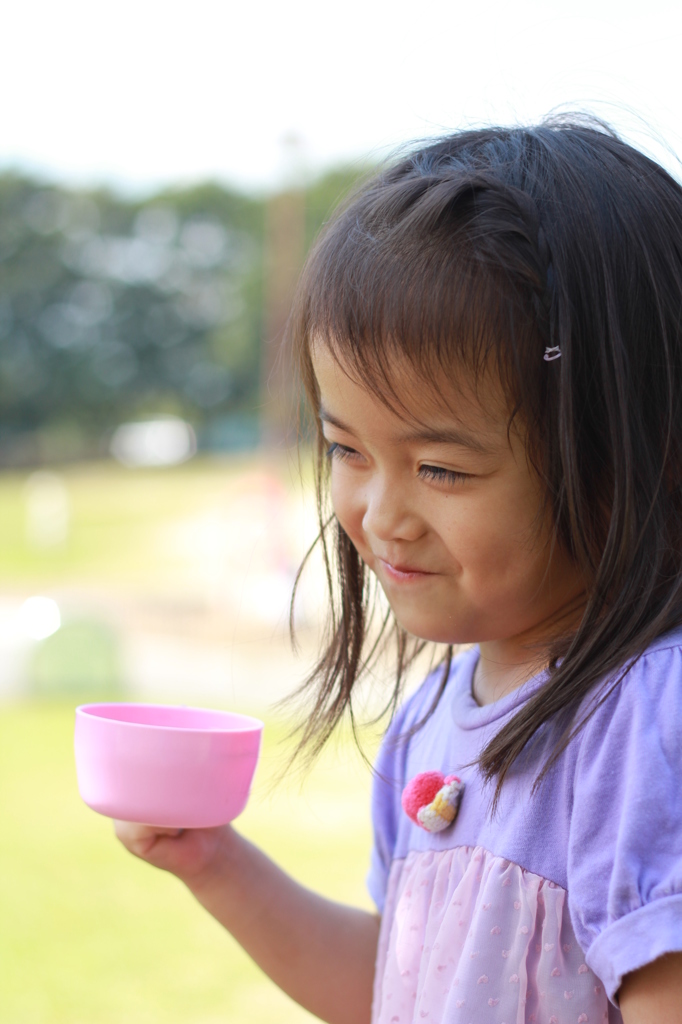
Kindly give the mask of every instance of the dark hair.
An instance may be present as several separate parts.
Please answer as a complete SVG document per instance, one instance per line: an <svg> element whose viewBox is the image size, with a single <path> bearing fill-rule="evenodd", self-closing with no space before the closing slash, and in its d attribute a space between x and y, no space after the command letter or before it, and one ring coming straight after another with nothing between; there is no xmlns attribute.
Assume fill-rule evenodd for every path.
<svg viewBox="0 0 682 1024"><path fill-rule="evenodd" d="M290 322L290 338L318 429L317 474L320 533L332 601L328 645L306 685L317 696L302 739L318 750L346 710L352 712L352 690L365 664L372 590L365 566L327 506L324 450L318 415L319 397L310 357L311 338L323 338L338 358L390 404L400 402L391 385L391 365L397 353L411 361L419 375L435 380L464 362L477 372L492 365L498 372L514 415L520 414L527 432L528 456L544 484L557 539L589 579L586 609L578 626L549 649L549 678L489 743L478 759L484 776L500 784L543 722L560 722L557 744L536 783L589 716L575 717L580 703L596 684L594 709L652 640L682 621L682 188L656 163L630 146L599 121L547 121L534 128L466 130L421 148L367 182L331 221L310 254L301 279ZM393 633L398 642L397 679L390 704L395 708L405 670L419 646L388 615L379 634ZM561 357L544 362L544 348L559 346ZM441 694L450 667L446 654Z"/></svg>

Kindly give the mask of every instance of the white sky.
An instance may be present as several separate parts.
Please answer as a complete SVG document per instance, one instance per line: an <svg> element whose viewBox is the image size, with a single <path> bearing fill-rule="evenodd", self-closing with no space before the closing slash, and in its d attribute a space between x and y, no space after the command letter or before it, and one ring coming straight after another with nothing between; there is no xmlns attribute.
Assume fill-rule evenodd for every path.
<svg viewBox="0 0 682 1024"><path fill-rule="evenodd" d="M162 0L19 0L3 6L0 69L0 167L15 166L74 183L105 183L142 192L162 184L215 177L256 190L278 183L285 173L282 138L293 131L304 140L305 163L311 171L347 159L381 155L399 143L471 124L536 120L557 105L596 111L661 158L651 132L682 156L682 89L679 72L682 43L681 0L576 0L572 2L489 0L343 0L343 4L309 0Z"/></svg>

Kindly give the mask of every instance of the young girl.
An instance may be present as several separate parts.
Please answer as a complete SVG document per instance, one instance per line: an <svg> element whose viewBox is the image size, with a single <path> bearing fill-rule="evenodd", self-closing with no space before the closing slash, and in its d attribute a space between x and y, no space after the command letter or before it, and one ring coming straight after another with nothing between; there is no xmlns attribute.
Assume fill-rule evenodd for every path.
<svg viewBox="0 0 682 1024"><path fill-rule="evenodd" d="M462 132L422 149L369 182L327 228L307 263L291 322L291 334L318 429L322 543L337 577L328 643L313 679L318 691L305 739L319 746L346 710L377 633L368 628L377 580L389 602L397 648L396 705L404 670L420 643L448 644L447 658L394 716L378 758L373 801L375 840L369 884L378 915L336 905L300 887L230 828L180 833L118 823L118 835L132 852L179 877L281 987L320 1018L334 1023L567 1024L682 1022L682 189L665 171L598 124L553 122L535 128ZM329 481L333 514L327 511L323 490ZM452 659L452 645L473 645Z"/></svg>

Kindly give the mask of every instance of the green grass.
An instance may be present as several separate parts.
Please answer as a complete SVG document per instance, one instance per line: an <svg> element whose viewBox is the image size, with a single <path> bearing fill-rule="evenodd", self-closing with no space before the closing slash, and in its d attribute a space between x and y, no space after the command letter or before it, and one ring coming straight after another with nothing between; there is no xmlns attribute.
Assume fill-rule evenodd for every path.
<svg viewBox="0 0 682 1024"><path fill-rule="evenodd" d="M72 748L73 708L64 704L29 703L0 709L0 1016L6 1024L205 1024L302 1024L313 1019L274 987L221 928L194 901L178 881L132 858L114 839L110 823L83 806L77 792ZM363 886L369 855L369 774L345 739L328 752L302 785L288 778L272 788L271 783L282 762L282 727L269 722L254 792L238 827L305 884L336 899L371 907Z"/></svg>
<svg viewBox="0 0 682 1024"><path fill-rule="evenodd" d="M32 547L27 537L27 483L31 473L6 471L0 474L0 577L3 587L85 583L149 587L152 580L159 589L179 585L179 576L185 568L183 557L172 557L163 542L163 527L191 519L209 509L224 507L232 491L248 474L265 472L279 478L287 490L299 486L296 457L257 455L217 459L202 457L176 467L133 471L108 460L61 467L55 470L67 490L71 525L66 543L49 548Z"/></svg>
<svg viewBox="0 0 682 1024"><path fill-rule="evenodd" d="M84 621L70 622L38 650L31 668L35 692L56 692L54 672L69 682L60 688L74 700L0 706L0 1020L5 1024L298 1024L313 1019L279 992L176 880L132 858L115 840L110 823L85 807L78 797L73 759L73 708L80 670L92 684L93 664L85 656ZM104 594L119 611L135 595L190 600L202 565L195 554L174 543L178 528L214 513L225 518L252 474L275 475L295 500L295 464L262 456L224 460L198 459L170 470L130 471L108 461L58 469L69 494L70 526L67 542L48 549L31 546L26 533L26 472L0 473L0 578L5 594L39 593L61 588L67 594ZM369 774L345 739L328 752L302 786L291 777L272 788L272 778L281 765L283 726L273 721L266 726L266 742L251 801L237 826L306 885L339 900L370 907L364 884L369 855Z"/></svg>

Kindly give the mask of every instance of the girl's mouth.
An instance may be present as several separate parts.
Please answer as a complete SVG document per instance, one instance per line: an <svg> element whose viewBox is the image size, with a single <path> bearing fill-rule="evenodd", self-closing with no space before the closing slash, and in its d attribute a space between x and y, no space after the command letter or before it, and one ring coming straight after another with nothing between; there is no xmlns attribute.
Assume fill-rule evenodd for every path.
<svg viewBox="0 0 682 1024"><path fill-rule="evenodd" d="M434 575L434 573L426 571L410 566L393 564L382 558L377 557L377 561L380 563L386 574L389 578L398 582L405 582L421 580Z"/></svg>

